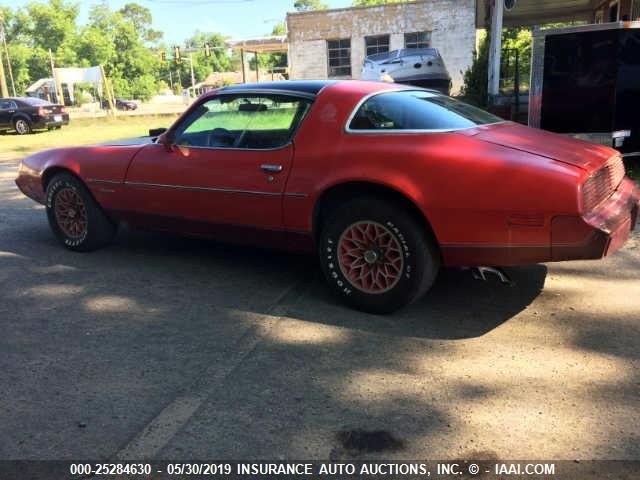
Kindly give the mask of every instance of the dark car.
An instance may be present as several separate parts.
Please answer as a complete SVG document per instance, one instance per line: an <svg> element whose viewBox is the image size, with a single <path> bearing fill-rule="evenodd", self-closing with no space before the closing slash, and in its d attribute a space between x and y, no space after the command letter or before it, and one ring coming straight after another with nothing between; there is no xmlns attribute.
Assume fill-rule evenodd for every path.
<svg viewBox="0 0 640 480"><path fill-rule="evenodd" d="M116 109L128 111L129 110L135 110L139 107L136 102L130 100L115 98L115 105ZM102 109L108 109L109 105L108 100L102 100Z"/></svg>
<svg viewBox="0 0 640 480"><path fill-rule="evenodd" d="M69 116L64 105L56 105L44 100L38 98L24 97L17 97L15 98L4 98L0 99L0 131L15 130L17 134L21 135L28 134L37 129L48 129L59 128L63 125L69 125Z"/></svg>

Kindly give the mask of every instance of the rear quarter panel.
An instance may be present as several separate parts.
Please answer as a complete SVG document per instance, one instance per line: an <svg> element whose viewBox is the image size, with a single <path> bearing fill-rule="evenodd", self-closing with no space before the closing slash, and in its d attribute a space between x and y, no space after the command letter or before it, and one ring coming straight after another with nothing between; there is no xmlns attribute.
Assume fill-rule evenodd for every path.
<svg viewBox="0 0 640 480"><path fill-rule="evenodd" d="M347 133L344 128L347 118L362 96L340 91L334 87L319 99L295 139L296 151L293 169L287 185L287 193L310 192L307 198L285 198L285 220L288 230L311 232L314 205L323 192L335 185L352 181L367 181L386 186L404 194L421 210L431 225L440 244L521 245L550 246L550 222L554 215L578 215L577 186L584 176L584 170L545 158L486 142L461 133L379 134ZM523 217L541 218L536 226L515 225L512 220Z"/></svg>

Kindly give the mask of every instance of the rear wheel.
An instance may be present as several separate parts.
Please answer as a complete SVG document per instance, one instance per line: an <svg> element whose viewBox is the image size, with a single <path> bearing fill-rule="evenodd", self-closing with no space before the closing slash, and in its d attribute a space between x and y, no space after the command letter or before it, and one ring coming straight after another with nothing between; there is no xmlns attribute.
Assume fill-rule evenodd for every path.
<svg viewBox="0 0 640 480"><path fill-rule="evenodd" d="M51 229L66 248L76 251L91 251L105 246L111 242L116 232L116 227L107 217L81 181L72 175L68 174L58 174L48 184L46 192L46 203L47 215Z"/></svg>
<svg viewBox="0 0 640 480"><path fill-rule="evenodd" d="M322 228L319 249L321 264L330 287L340 298L352 307L372 313L387 313L395 311L418 298L430 288L438 272L440 259L436 245L424 228L404 209L396 204L367 197L355 199L344 205L331 216Z"/></svg>
<svg viewBox="0 0 640 480"><path fill-rule="evenodd" d="M14 121L14 128L17 134L19 135L23 135L32 133L32 129L31 122L28 120L24 118L19 118Z"/></svg>

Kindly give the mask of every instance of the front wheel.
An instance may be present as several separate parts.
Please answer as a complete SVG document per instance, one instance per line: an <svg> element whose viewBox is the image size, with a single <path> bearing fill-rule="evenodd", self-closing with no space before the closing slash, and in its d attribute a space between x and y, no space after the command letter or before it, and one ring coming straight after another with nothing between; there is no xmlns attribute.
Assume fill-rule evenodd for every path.
<svg viewBox="0 0 640 480"><path fill-rule="evenodd" d="M344 205L331 216L322 228L319 249L322 268L330 287L341 299L354 308L372 313L390 313L414 301L427 291L433 283L439 269L440 257L435 243L423 226L399 205L366 197L355 199Z"/></svg>
<svg viewBox="0 0 640 480"><path fill-rule="evenodd" d="M105 246L111 242L116 232L116 227L107 217L81 181L75 176L64 173L55 176L49 183L46 190L46 207L48 220L52 230L65 247L71 250L84 252L94 250Z"/></svg>

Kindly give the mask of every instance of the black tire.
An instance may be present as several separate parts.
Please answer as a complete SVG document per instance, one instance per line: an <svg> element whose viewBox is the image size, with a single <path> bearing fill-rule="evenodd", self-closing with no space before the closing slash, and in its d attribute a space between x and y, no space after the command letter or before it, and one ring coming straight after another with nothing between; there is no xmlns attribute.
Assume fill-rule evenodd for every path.
<svg viewBox="0 0 640 480"><path fill-rule="evenodd" d="M430 234L410 213L397 204L368 197L359 197L343 205L331 215L322 227L319 244L319 255L322 268L331 290L347 304L362 311L378 314L391 313L416 300L431 287L439 271L440 257L435 241ZM353 238L368 229L378 233L378 244L385 244L380 247L364 247ZM363 254L359 261L351 254L344 254L352 245L361 245L352 250ZM359 279L374 278L381 279L382 286L377 283ZM363 269L359 265L364 265L371 273L362 276ZM385 274L374 274L384 269ZM375 241L368 244L374 245Z"/></svg>
<svg viewBox="0 0 640 480"><path fill-rule="evenodd" d="M32 126L30 120L22 117L14 119L13 123L14 129L18 135L24 135L32 133Z"/></svg>
<svg viewBox="0 0 640 480"><path fill-rule="evenodd" d="M75 176L66 173L62 173L55 176L49 183L46 190L46 206L48 221L53 232L63 245L70 250L81 252L87 252L101 248L111 243L117 230L116 226L109 220L83 183ZM64 207L71 204L71 208Z"/></svg>

